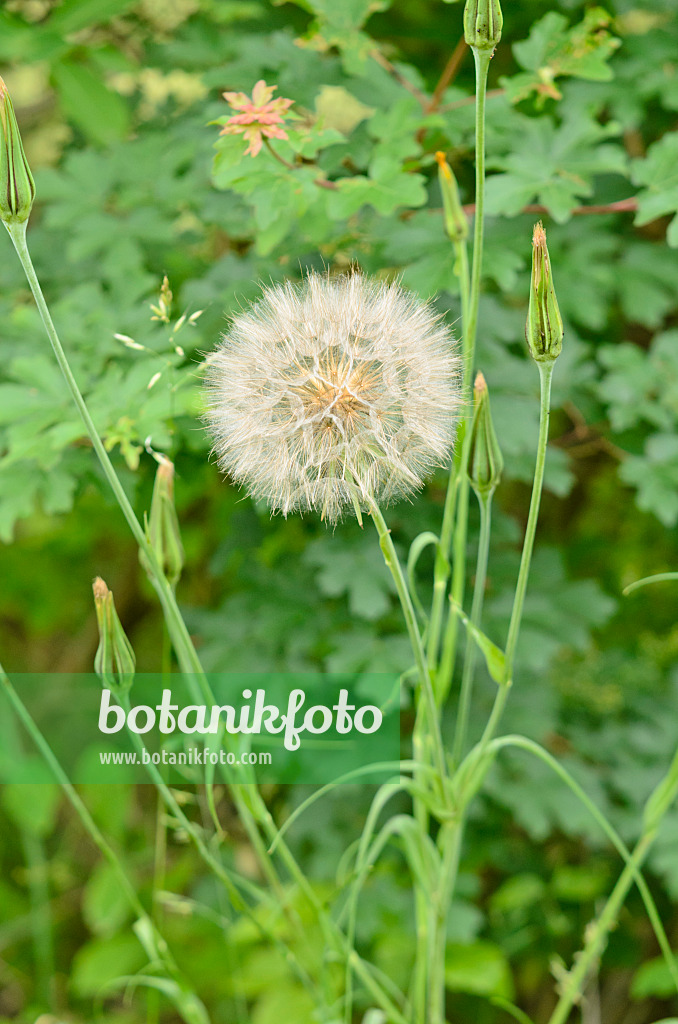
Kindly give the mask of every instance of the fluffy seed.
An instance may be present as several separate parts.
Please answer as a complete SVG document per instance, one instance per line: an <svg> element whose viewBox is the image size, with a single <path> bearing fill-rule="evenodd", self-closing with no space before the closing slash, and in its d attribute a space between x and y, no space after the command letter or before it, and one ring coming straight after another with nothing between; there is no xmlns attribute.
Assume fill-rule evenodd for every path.
<svg viewBox="0 0 678 1024"><path fill-rule="evenodd" d="M447 462L452 447L460 399L455 341L434 311L395 284L382 284L355 274L332 278L311 273L301 285L273 286L249 311L235 318L215 353L208 358L206 384L207 413L205 417L220 467L252 494L284 514L313 508L329 521L337 521L346 506L366 508L373 499L383 506L418 489L432 469Z"/></svg>

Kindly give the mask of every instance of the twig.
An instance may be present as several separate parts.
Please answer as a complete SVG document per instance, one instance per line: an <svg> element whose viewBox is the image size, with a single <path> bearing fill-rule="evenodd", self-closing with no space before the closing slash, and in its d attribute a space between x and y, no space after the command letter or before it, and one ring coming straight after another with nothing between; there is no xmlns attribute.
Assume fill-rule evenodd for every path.
<svg viewBox="0 0 678 1024"><path fill-rule="evenodd" d="M276 160L286 168L293 171L297 170L299 165L292 164L281 156L274 148L266 137L264 137L264 143L271 154ZM338 187L336 183L325 178L321 177L314 180L314 184L319 187L335 191Z"/></svg>
<svg viewBox="0 0 678 1024"><path fill-rule="evenodd" d="M459 40L442 72L428 105L426 113L431 113L437 109L444 93L446 89L451 83L454 80L468 48L463 35Z"/></svg>
<svg viewBox="0 0 678 1024"><path fill-rule="evenodd" d="M628 198L607 204L600 204L584 205L573 208L570 212L572 216L579 216L595 214L607 214L629 212L634 212L638 207L637 197L628 197ZM549 208L540 204L528 204L522 208L521 213L533 213L546 214L550 212ZM475 204L466 204L463 208L467 215L473 216L475 212ZM441 210L433 210L430 212L440 214Z"/></svg>
<svg viewBox="0 0 678 1024"><path fill-rule="evenodd" d="M424 112L428 112L429 97L409 81L377 48L370 51L370 56L392 77L418 100Z"/></svg>

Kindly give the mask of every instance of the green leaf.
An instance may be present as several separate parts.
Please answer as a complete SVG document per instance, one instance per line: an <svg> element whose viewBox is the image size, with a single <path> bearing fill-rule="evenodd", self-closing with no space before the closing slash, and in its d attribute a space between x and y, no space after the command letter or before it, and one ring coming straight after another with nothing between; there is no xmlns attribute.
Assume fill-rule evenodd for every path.
<svg viewBox="0 0 678 1024"><path fill-rule="evenodd" d="M632 161L631 170L633 183L646 186L638 195L638 209L636 214L635 223L642 225L668 214L675 214L668 228L667 239L669 245L678 249L678 131L669 133L649 147L646 158Z"/></svg>
<svg viewBox="0 0 678 1024"><path fill-rule="evenodd" d="M517 62L530 73L500 80L512 103L518 103L535 92L538 104L543 104L547 98L560 99L561 95L555 84L557 77L568 76L597 81L608 81L614 76L608 61L621 42L608 31L613 17L601 8L597 7L586 11L582 22L568 30L566 17L556 12L550 12L532 26L528 39L514 44L512 48Z"/></svg>
<svg viewBox="0 0 678 1024"><path fill-rule="evenodd" d="M496 645L479 629L472 623L461 607L450 598L450 602L452 609L461 620L483 655L489 673L493 680L500 686L506 684L506 660L504 651Z"/></svg>
<svg viewBox="0 0 678 1024"><path fill-rule="evenodd" d="M362 535L356 542L337 537L320 539L309 544L304 554L304 561L317 568L316 581L321 592L330 597L348 596L350 612L362 619L375 620L388 613L391 607L391 595L395 589L390 575L385 567L378 546L370 544Z"/></svg>
<svg viewBox="0 0 678 1024"><path fill-rule="evenodd" d="M127 897L121 890L119 876L107 861L102 861L97 866L86 884L83 897L83 916L90 930L97 935L109 936L116 932L128 920L130 913Z"/></svg>
<svg viewBox="0 0 678 1024"><path fill-rule="evenodd" d="M639 1000L652 997L669 998L675 995L675 986L668 967L662 956L645 961L636 972L631 983L631 994L634 999ZM675 1018L657 1022L657 1024L678 1024Z"/></svg>
<svg viewBox="0 0 678 1024"><path fill-rule="evenodd" d="M2 801L4 809L13 822L25 831L40 837L48 836L53 830L59 805L61 793L60 788L54 784L35 784L30 787L30 799L27 799L27 786L20 784L3 786Z"/></svg>
<svg viewBox="0 0 678 1024"><path fill-rule="evenodd" d="M134 0L65 0L51 13L48 24L51 30L66 34L77 32L91 25L102 23L119 16L128 8L132 6Z"/></svg>
<svg viewBox="0 0 678 1024"><path fill-rule="evenodd" d="M569 219L572 208L578 205L580 198L589 196L593 193L592 177L598 174L624 174L626 167L624 151L616 145L602 144L603 140L620 133L616 125L601 126L580 110L572 110L559 127L550 117L521 118L521 130L517 132L510 151L506 156L489 159L487 165L505 172L489 177L487 183L487 213L514 216L520 212L523 206L535 200L545 205L556 221L562 224Z"/></svg>
<svg viewBox="0 0 678 1024"><path fill-rule="evenodd" d="M52 76L64 115L78 126L91 141L104 145L127 136L130 128L130 115L128 106L123 98L109 89L102 83L101 78L86 66L71 60L61 60L53 65Z"/></svg>
<svg viewBox="0 0 678 1024"><path fill-rule="evenodd" d="M510 969L504 953L499 946L486 942L477 942L470 945L448 943L445 956L445 982L448 990L484 996L496 995L509 999L513 998L513 984Z"/></svg>
<svg viewBox="0 0 678 1024"><path fill-rule="evenodd" d="M643 457L635 455L627 457L621 465L619 472L621 480L638 488L637 503L640 509L654 513L667 528L678 523L678 435L657 433L650 437L646 443Z"/></svg>
<svg viewBox="0 0 678 1024"><path fill-rule="evenodd" d="M147 960L137 939L132 934L120 934L104 939L95 939L80 947L74 959L71 975L71 986L74 994L80 997L97 996L108 986L121 976L131 974L142 968Z"/></svg>

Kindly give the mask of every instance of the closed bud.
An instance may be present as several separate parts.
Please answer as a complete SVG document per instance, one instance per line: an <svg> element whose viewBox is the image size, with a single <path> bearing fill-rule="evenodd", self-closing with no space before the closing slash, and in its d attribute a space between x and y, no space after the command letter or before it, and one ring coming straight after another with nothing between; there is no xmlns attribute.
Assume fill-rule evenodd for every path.
<svg viewBox="0 0 678 1024"><path fill-rule="evenodd" d="M471 430L468 469L469 482L480 500L490 497L500 482L503 466L503 458L492 420L488 388L483 373L478 373L474 386L474 410Z"/></svg>
<svg viewBox="0 0 678 1024"><path fill-rule="evenodd" d="M97 577L93 584L93 591L100 642L95 657L95 671L104 685L116 693L126 694L131 687L134 677L136 661L134 652L117 614L112 593L101 578Z"/></svg>
<svg viewBox="0 0 678 1024"><path fill-rule="evenodd" d="M12 102L3 79L0 77L0 218L8 225L25 222L29 216L35 196L35 184L25 154Z"/></svg>
<svg viewBox="0 0 678 1024"><path fill-rule="evenodd" d="M439 180L442 196L445 228L452 242L460 242L468 237L468 222L460 201L456 179L443 153L439 151L435 155L439 170Z"/></svg>
<svg viewBox="0 0 678 1024"><path fill-rule="evenodd" d="M478 51L493 51L501 39L503 17L499 0L466 0L463 18L464 36L467 45Z"/></svg>
<svg viewBox="0 0 678 1024"><path fill-rule="evenodd" d="M543 225L539 222L534 229L533 236L532 267L528 314L526 324L526 340L532 356L537 362L548 363L555 361L561 351L564 330L553 283L550 261Z"/></svg>
<svg viewBox="0 0 678 1024"><path fill-rule="evenodd" d="M167 458L161 455L157 457L159 462L154 485L150 513L146 526L147 538L170 585L175 586L180 576L184 563L184 551L181 539L179 525L174 503L174 464ZM145 554L141 552L141 561L148 573L149 568Z"/></svg>

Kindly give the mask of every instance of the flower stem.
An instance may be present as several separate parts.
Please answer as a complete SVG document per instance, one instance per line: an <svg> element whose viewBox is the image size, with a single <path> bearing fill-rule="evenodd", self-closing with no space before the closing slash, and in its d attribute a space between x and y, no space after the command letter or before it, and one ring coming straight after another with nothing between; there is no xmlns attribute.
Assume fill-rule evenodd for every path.
<svg viewBox="0 0 678 1024"><path fill-rule="evenodd" d="M521 623L542 493L548 437L552 376L554 363L537 363L540 375L540 421L537 453L529 513L523 545L518 578L505 649L506 671L504 683L499 687L492 710L480 743L481 755L495 734L505 706L512 683L515 655Z"/></svg>
<svg viewBox="0 0 678 1024"><path fill-rule="evenodd" d="M491 524L491 495L479 496L480 516L480 529L475 580L471 614L471 622L473 626L480 627L486 582ZM459 764L462 758L468 725L475 667L477 658L477 645L469 633L467 638L452 757L454 764Z"/></svg>
<svg viewBox="0 0 678 1024"><path fill-rule="evenodd" d="M369 499L369 508L378 533L381 548L386 564L392 575L401 605L414 655L428 718L427 725L432 743L435 766L439 774L441 785L447 776L447 770L438 714L430 673L416 619L416 615L404 574L388 528L379 507L373 499Z"/></svg>
<svg viewBox="0 0 678 1024"><path fill-rule="evenodd" d="M440 543L437 548L434 569L433 596L427 642L427 654L429 669L435 671L437 663L445 600L446 589L450 571L449 557L452 541L457 493L460 471L464 432L460 424L456 450L449 476L441 528ZM463 364L462 387L463 401L468 405L470 401L470 363L466 356L466 340L469 315L470 289L468 255L466 240L454 241L458 269L462 310L463 346Z"/></svg>
<svg viewBox="0 0 678 1024"><path fill-rule="evenodd" d="M456 469L456 522L454 526L453 553L452 596L457 605L462 605L465 579L466 545L468 522L468 505L469 485L466 472L468 466L470 433L467 428L472 413L471 398L471 383L476 341L483 253L485 181L485 121L487 80L491 54L474 49L476 80L475 140L476 152L476 198L472 270L467 315L464 321L463 348L463 399L465 403L465 414L459 430L460 462ZM450 687L455 659L458 624L456 615L449 610L443 640L443 646L436 682L436 695L439 702L443 701ZM453 507L449 524L444 524L451 536L454 513ZM449 541L444 551L450 551ZM441 530L441 545L444 534Z"/></svg>

